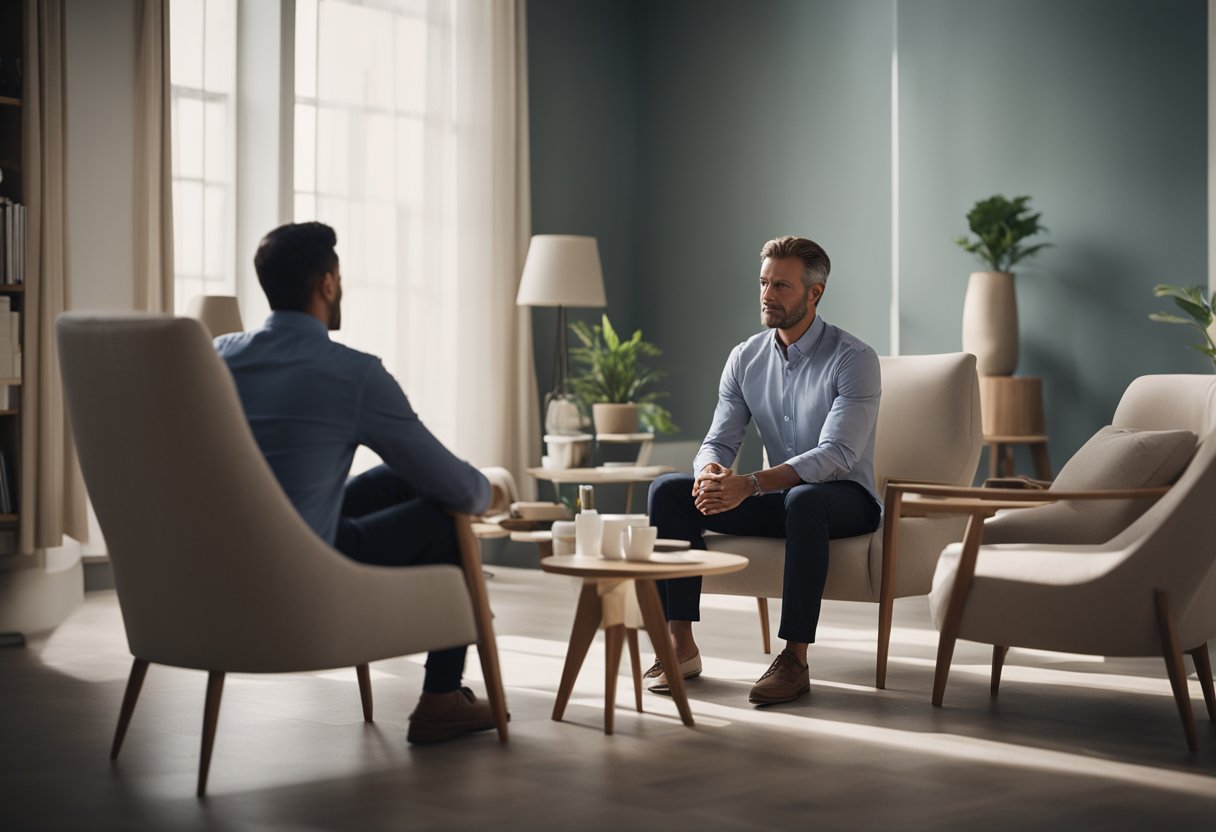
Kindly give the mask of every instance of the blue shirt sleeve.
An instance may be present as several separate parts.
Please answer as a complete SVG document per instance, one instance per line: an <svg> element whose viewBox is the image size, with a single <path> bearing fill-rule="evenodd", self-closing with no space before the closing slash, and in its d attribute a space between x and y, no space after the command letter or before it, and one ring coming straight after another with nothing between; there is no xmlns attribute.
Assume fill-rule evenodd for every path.
<svg viewBox="0 0 1216 832"><path fill-rule="evenodd" d="M744 399L739 376L742 344L733 349L726 363L720 381L718 400L711 426L694 460L693 467L694 476L711 461L727 467L733 465L745 436L747 426L751 419L751 413Z"/></svg>
<svg viewBox="0 0 1216 832"><path fill-rule="evenodd" d="M851 350L840 362L834 380L838 392L823 426L817 446L786 461L804 482L811 483L835 480L851 472L857 465L875 431L881 393L880 363L875 352L868 348Z"/></svg>
<svg viewBox="0 0 1216 832"><path fill-rule="evenodd" d="M419 495L428 497L453 510L475 514L483 513L489 505L491 497L490 483L478 469L457 457L440 442L421 421L398 384L377 359L370 368L360 393L356 428L358 441L374 450L394 472L406 480Z"/></svg>

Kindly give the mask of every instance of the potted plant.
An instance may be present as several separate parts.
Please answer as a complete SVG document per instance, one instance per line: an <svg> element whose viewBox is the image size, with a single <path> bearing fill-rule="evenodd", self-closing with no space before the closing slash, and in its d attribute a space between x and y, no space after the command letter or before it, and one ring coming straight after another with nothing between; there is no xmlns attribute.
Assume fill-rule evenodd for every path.
<svg viewBox="0 0 1216 832"><path fill-rule="evenodd" d="M640 424L651 431L661 433L673 432L677 429L671 420L670 413L656 402L667 394L646 389L663 376L661 372L646 366L646 360L661 355L661 351L651 343L644 341L640 330L635 331L630 339L621 339L605 314L600 325L590 326L580 321L571 324L570 328L582 345L571 350L571 356L580 371L571 379L576 393L584 403L590 405L597 434L636 433Z"/></svg>
<svg viewBox="0 0 1216 832"><path fill-rule="evenodd" d="M963 350L977 355L977 372L984 376L1011 376L1018 360L1018 328L1015 292L1012 269L1014 265L1046 247L1047 243L1023 245L1023 240L1047 230L1040 223L1041 213L1031 213L1028 196L1020 196L1010 200L1000 194L976 203L967 215L969 226L977 239L961 236L954 241L963 249L977 256L990 270L971 273L964 303L963 324Z"/></svg>
<svg viewBox="0 0 1216 832"><path fill-rule="evenodd" d="M1162 312L1150 313L1149 318L1153 321L1191 326L1199 331L1203 339L1203 344L1187 346L1207 356L1216 370L1216 347L1211 330L1215 312L1205 290L1202 286L1177 286L1161 284L1154 287L1154 295L1158 297L1171 297L1178 308L1185 312L1188 317Z"/></svg>

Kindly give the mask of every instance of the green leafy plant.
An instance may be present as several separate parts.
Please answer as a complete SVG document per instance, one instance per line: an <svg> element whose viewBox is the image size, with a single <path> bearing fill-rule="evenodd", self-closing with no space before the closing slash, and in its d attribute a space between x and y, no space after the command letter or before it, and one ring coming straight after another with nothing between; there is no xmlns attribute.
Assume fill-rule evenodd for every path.
<svg viewBox="0 0 1216 832"><path fill-rule="evenodd" d="M1020 196L1010 200L999 194L979 201L966 215L970 229L979 239L973 240L967 236L960 236L955 239L956 244L976 256L993 271L1009 271L1017 263L1051 244L1045 243L1023 246L1020 241L1048 230L1040 224L1041 213L1032 213L1028 206L1030 196Z"/></svg>
<svg viewBox="0 0 1216 832"><path fill-rule="evenodd" d="M1203 344L1187 346L1202 353L1211 360L1216 370L1216 346L1213 342L1209 329L1213 321L1213 307L1205 289L1200 286L1176 286L1165 284L1159 284L1153 289L1155 297L1169 297L1173 299L1176 306L1186 313L1187 317L1164 312L1154 312L1149 315L1150 319L1157 322L1186 325L1197 329L1203 338Z"/></svg>
<svg viewBox="0 0 1216 832"><path fill-rule="evenodd" d="M600 325L590 327L583 321L573 322L569 327L583 346L571 349L571 356L581 372L571 378L577 396L588 406L595 403L635 403L639 405L639 420L643 426L659 433L670 433L678 429L671 420L670 413L655 402L668 394L645 389L661 379L664 373L646 366L647 360L663 354L656 346L643 340L639 329L628 339L621 339L605 314Z"/></svg>

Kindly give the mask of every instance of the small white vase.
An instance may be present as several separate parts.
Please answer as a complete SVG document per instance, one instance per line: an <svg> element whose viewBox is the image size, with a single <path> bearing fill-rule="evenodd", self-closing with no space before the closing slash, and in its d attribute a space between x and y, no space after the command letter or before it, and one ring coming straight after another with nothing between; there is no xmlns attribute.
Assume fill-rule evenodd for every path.
<svg viewBox="0 0 1216 832"><path fill-rule="evenodd" d="M1014 274L1009 272L973 272L969 278L963 309L962 351L974 354L977 359L977 373L982 376L1011 376L1017 366L1019 342Z"/></svg>

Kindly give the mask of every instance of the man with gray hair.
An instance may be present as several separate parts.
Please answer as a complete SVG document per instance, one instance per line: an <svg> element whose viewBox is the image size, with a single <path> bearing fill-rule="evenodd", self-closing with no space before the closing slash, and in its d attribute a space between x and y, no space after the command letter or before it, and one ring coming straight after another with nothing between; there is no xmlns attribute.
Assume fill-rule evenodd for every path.
<svg viewBox="0 0 1216 832"><path fill-rule="evenodd" d="M829 539L872 533L881 521L881 507L873 476L875 430L881 389L879 363L873 348L817 315L831 265L825 250L811 240L786 235L764 244L759 279L762 331L733 348L725 364L712 424L693 463L693 474L669 474L654 481L649 492L648 512L661 537L688 540L694 549L705 549L702 532L786 538L782 612L779 633L787 645L750 691L749 701L758 706L792 701L809 690L808 645L814 642L828 567ZM660 590L682 678L700 675L701 661L691 624L699 619L700 576L660 582ZM747 475L731 471L749 423L754 418L771 466ZM657 660L647 673L652 692L668 692L666 668Z"/></svg>

